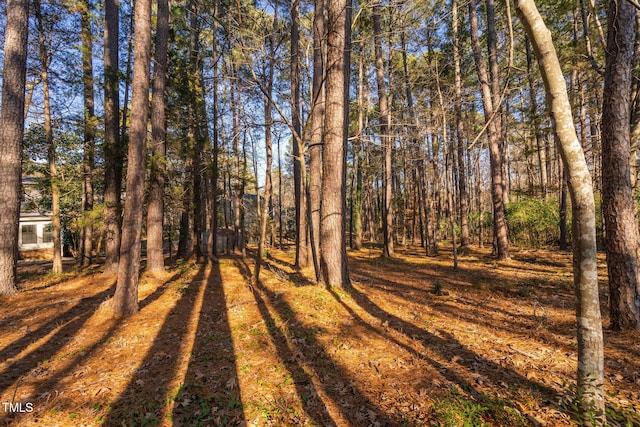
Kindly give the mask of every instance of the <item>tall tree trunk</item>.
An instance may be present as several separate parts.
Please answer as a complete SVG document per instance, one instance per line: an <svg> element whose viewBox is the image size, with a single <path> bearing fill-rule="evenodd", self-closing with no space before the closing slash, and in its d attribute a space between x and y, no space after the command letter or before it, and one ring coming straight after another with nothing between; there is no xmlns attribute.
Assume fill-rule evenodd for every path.
<svg viewBox="0 0 640 427"><path fill-rule="evenodd" d="M354 161L355 186L356 186L353 205L353 228L354 238L352 247L357 250L361 250L363 246L363 226L362 221L363 199L363 175L362 171L363 165L362 154L364 143L364 123L365 115L364 108L365 98L364 94L365 90L364 67L364 41L362 44L362 51L359 56L358 65L359 63L358 88L358 115L357 142L354 142Z"/></svg>
<svg viewBox="0 0 640 427"><path fill-rule="evenodd" d="M387 95L385 80L386 73L382 51L382 33L380 12L381 10L380 0L376 0L372 7L372 15L374 38L376 78L379 106L379 115L380 137L382 148L383 157L382 161L383 169L383 202L382 218L383 240L383 257L394 257L393 208L392 171L392 149L393 139L391 135L390 123L391 119Z"/></svg>
<svg viewBox="0 0 640 427"><path fill-rule="evenodd" d="M147 223L147 270L154 273L164 273L163 232L164 202L164 189L166 166L166 94L168 33L169 25L169 9L168 0L157 0L158 8L155 41L155 49L151 112L152 133L150 146L151 150Z"/></svg>
<svg viewBox="0 0 640 427"><path fill-rule="evenodd" d="M468 202L467 186L464 160L465 148L464 129L462 115L462 93L461 72L458 29L458 9L457 0L452 0L452 25L454 72L454 87L455 95L454 102L457 145L457 157L458 165L457 169L459 190L458 195L460 219L460 243L461 247L468 247L470 240L469 235L468 212L469 211Z"/></svg>
<svg viewBox="0 0 640 427"><path fill-rule="evenodd" d="M328 26L325 92L326 107L325 111L322 190L323 198L321 210L321 264L322 280L326 286L350 287L350 283L346 250L345 222L346 204L346 150L348 138L348 116L349 106L348 101L350 52L351 4L349 0L331 0L327 5L327 22Z"/></svg>
<svg viewBox="0 0 640 427"><path fill-rule="evenodd" d="M93 222L91 216L94 201L93 186L93 179L95 160L95 135L96 119L94 111L94 86L92 52L93 36L91 30L91 14L89 2L85 0L78 5L80 11L81 23L83 78L84 118L84 141L83 164L83 221L81 235L81 248L79 252L79 264L87 267L92 261L93 245Z"/></svg>
<svg viewBox="0 0 640 427"><path fill-rule="evenodd" d="M266 237L267 228L269 220L270 203L272 192L272 177L271 173L272 163L272 138L271 129L273 120L272 117L272 106L271 97L273 89L275 61L275 54L274 41L270 35L266 41L269 46L270 50L268 69L265 76L266 81L264 86L267 93L264 100L265 128L265 150L266 156L264 193L260 210L260 230L253 277L253 284L258 283ZM258 203L260 203L260 198L258 197Z"/></svg>
<svg viewBox="0 0 640 427"><path fill-rule="evenodd" d="M326 32L325 15L325 0L314 0L313 45L313 76L312 81L311 134L309 148L309 196L310 230L311 247L315 273L317 283L321 278L319 261L320 257L321 204L322 168L322 154L323 132L325 116L324 57L324 52Z"/></svg>
<svg viewBox="0 0 640 427"><path fill-rule="evenodd" d="M244 253L244 242L242 238L241 230L244 226L242 222L243 214L244 181L243 177L244 169L239 149L240 141L239 111L240 105L237 92L237 76L234 62L232 65L232 80L230 83L230 95L232 114L232 124L233 134L232 138L233 144L233 156L235 159L235 182L233 186L234 231L234 250L237 249Z"/></svg>
<svg viewBox="0 0 640 427"><path fill-rule="evenodd" d="M138 286L139 278L144 192L146 139L149 105L148 105L151 40L151 0L137 0L135 6L135 41L132 104L132 112L128 155L127 178L127 196L124 209L121 247L116 290L112 303L113 314L117 317L128 316L138 311Z"/></svg>
<svg viewBox="0 0 640 427"><path fill-rule="evenodd" d="M35 0L34 5L38 35L39 53L41 65L41 78L43 85L43 97L45 138L47 145L47 158L49 165L49 174L51 190L52 204L53 257L52 270L54 274L62 273L61 230L60 205L60 190L59 181L56 164L56 147L53 134L49 79L48 68L49 70L49 55L47 43L44 30L41 2L39 0Z"/></svg>
<svg viewBox="0 0 640 427"><path fill-rule="evenodd" d="M474 58L481 89L485 120L487 124L487 135L489 143L492 203L493 209L494 239L496 243L496 252L498 259L509 259L508 234L505 213L504 198L503 194L504 190L502 175L502 165L503 157L500 140L501 134L499 124L499 105L495 105L495 99L492 87L496 84L495 79L490 79L481 50L478 32L478 23L475 0L470 0L469 5L472 45Z"/></svg>
<svg viewBox="0 0 640 427"><path fill-rule="evenodd" d="M632 61L634 50L634 25L636 10L630 2L623 0L612 0L609 4L604 94L602 118L602 207L606 233L606 249L610 297L610 311L611 327L617 330L640 329L640 272L638 260L638 224L630 177L630 161L631 147L630 138Z"/></svg>
<svg viewBox="0 0 640 427"><path fill-rule="evenodd" d="M561 167L561 173L559 178L560 182L559 213L559 230L560 234L559 239L559 246L560 250L568 250L569 245L568 242L567 211L567 181L566 174L563 167Z"/></svg>
<svg viewBox="0 0 640 427"><path fill-rule="evenodd" d="M118 59L119 49L119 8L117 0L105 0L104 56L105 87L104 92L104 147L105 159L104 216L103 221L106 229L105 244L105 271L112 273L117 272L121 232L120 226L121 210L121 190L123 162L123 142L119 136L119 63Z"/></svg>
<svg viewBox="0 0 640 427"><path fill-rule="evenodd" d="M300 5L299 0L291 0L291 31L290 35L291 55L290 63L291 77L291 109L293 140L294 191L296 215L296 254L295 265L300 268L306 268L309 264L309 237L306 192L306 167L304 159L304 141L302 137L302 130L300 112L300 19Z"/></svg>
<svg viewBox="0 0 640 427"><path fill-rule="evenodd" d="M199 12L197 0L190 0L189 6L190 10L190 28L189 55L190 93L191 99L189 105L189 133L192 139L190 153L192 157L193 201L193 235L195 239L193 247L195 257L198 261L202 261L202 240L204 225L204 210L202 176L202 159L204 148L203 126L204 118L201 113L204 100L204 89L202 83L202 77L200 69L200 27L198 17Z"/></svg>
<svg viewBox="0 0 640 427"><path fill-rule="evenodd" d="M213 112L213 133L212 137L213 153L211 176L211 183L212 187L211 196L211 204L212 208L211 221L211 241L209 255L212 259L216 260L218 253L217 239L218 229L218 189L217 185L219 177L219 166L218 162L219 152L219 136L218 119L219 115L218 92L218 61L219 57L218 48L217 37L214 36L212 41L213 59ZM219 1L215 0L213 6L213 35L217 34L219 6ZM245 252L244 245L245 244L243 235L244 231L244 220L239 221L243 230L241 231L242 251L243 257ZM240 199L241 204L244 192L244 184L242 184L242 190Z"/></svg>
<svg viewBox="0 0 640 427"><path fill-rule="evenodd" d="M21 192L21 165L22 143L24 131L24 118L28 17L28 0L7 0L2 90L2 106L0 112L0 195L0 233L2 237L0 245L0 295L9 295L17 292L16 271L18 252L18 233Z"/></svg>
<svg viewBox="0 0 640 427"><path fill-rule="evenodd" d="M515 0L516 8L520 19L534 48L547 93L548 106L553 118L560 145L560 150L567 175L573 209L573 250L574 282L576 287L578 339L578 400L584 417L594 413L594 420L583 420L589 424L600 425L604 423L604 351L598 289L596 232L595 221L595 206L592 183L582 148L578 140L574 125L564 77L556 54L551 35L532 0Z"/></svg>
<svg viewBox="0 0 640 427"><path fill-rule="evenodd" d="M537 109L537 95L534 83L532 68L533 63L530 43L527 38L525 41L527 64L527 77L529 88L529 112L531 120L533 120L533 128L535 135L537 156L540 175L540 184L544 199L546 200L548 195L548 178L546 162L547 163L546 154L543 145L543 137L540 124L540 120Z"/></svg>

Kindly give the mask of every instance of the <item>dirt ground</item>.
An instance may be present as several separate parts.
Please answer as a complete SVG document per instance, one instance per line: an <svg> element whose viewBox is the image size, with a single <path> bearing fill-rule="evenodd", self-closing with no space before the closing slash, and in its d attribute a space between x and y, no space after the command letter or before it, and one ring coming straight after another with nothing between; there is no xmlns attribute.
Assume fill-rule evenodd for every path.
<svg viewBox="0 0 640 427"><path fill-rule="evenodd" d="M260 285L248 285L254 261L234 254L207 265L184 263L172 266L163 277L142 275L139 294L140 312L121 321L111 320L101 305L114 293L115 277L100 272L101 265L56 276L47 274L47 263L24 264L19 268L21 294L0 298L0 425L77 426L109 425L237 426L242 425L389 426L574 425L574 396L577 346L570 254L548 250L514 250L512 261L496 262L486 249L473 249L459 256L459 269L452 268L451 253L444 250L439 257L425 257L420 248L401 248L396 259L384 260L376 248L349 253L352 291L313 285L311 270L295 271L292 251L270 250ZM640 335L605 331L607 411L611 425L640 425ZM606 272L601 262L602 314L607 314Z"/></svg>

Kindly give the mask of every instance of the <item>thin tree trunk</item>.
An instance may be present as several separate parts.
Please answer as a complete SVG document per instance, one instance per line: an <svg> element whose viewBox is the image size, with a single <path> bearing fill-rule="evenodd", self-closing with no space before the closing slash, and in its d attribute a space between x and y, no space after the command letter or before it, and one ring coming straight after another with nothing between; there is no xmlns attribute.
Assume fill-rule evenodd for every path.
<svg viewBox="0 0 640 427"><path fill-rule="evenodd" d="M355 185L356 186L353 204L353 248L357 250L361 250L363 246L362 237L363 231L362 222L363 194L362 154L364 143L364 91L365 87L364 78L364 43L362 43L362 51L359 56L358 99L358 123L357 134L358 142L354 144L354 163Z"/></svg>
<svg viewBox="0 0 640 427"><path fill-rule="evenodd" d="M272 139L271 128L273 120L272 117L272 108L271 95L273 90L273 86L275 62L273 41L270 35L266 43L270 48L269 61L265 87L268 95L264 98L265 130L265 151L266 155L265 176L265 186L261 209L260 210L260 229L258 245L258 249L256 255L253 279L254 284L258 284L266 237L267 228L269 220L269 209L272 192L272 178L271 174L272 160ZM260 203L259 196L258 203Z"/></svg>
<svg viewBox="0 0 640 427"><path fill-rule="evenodd" d="M314 0L313 45L313 76L312 81L311 134L309 148L309 195L310 229L311 247L315 273L317 283L321 277L319 260L320 256L321 204L322 170L322 146L325 115L324 58L324 49L326 33L325 16L325 0Z"/></svg>
<svg viewBox="0 0 640 427"><path fill-rule="evenodd" d="M500 118L498 113L499 105L495 105L494 91L491 87L496 85L495 79L490 79L481 51L478 33L478 23L475 0L470 0L469 5L472 45L474 58L481 89L485 120L487 124L487 136L489 141L492 203L494 220L494 238L496 242L496 252L498 259L509 259L509 253L508 234L505 214L504 197L504 188L502 176L502 161L503 157L500 140L500 128L498 122ZM490 49L490 58L492 54Z"/></svg>
<svg viewBox="0 0 640 427"><path fill-rule="evenodd" d="M573 209L573 253L574 279L577 300L578 352L578 400L583 417L593 414L593 420L583 419L586 424L600 425L604 423L604 351L598 289L596 232L595 221L595 205L591 177L588 170L583 151L579 143L574 126L565 82L550 33L532 0L515 0L516 8L520 19L533 45L547 92L548 105L553 117L560 144L560 150L568 177Z"/></svg>
<svg viewBox="0 0 640 427"><path fill-rule="evenodd" d="M533 120L533 126L535 135L538 164L540 175L540 184L544 199L546 200L548 195L548 179L546 163L546 154L543 147L543 138L540 126L540 119L538 115L537 96L535 88L532 67L533 62L530 43L527 38L525 42L527 62L527 77L529 88L529 109L530 119Z"/></svg>
<svg viewBox="0 0 640 427"><path fill-rule="evenodd" d="M452 0L452 26L454 73L454 83L455 97L454 101L457 145L457 157L458 165L457 169L459 190L458 195L461 231L460 246L464 248L468 246L470 241L469 234L468 213L469 209L464 159L465 148L464 129L462 115L462 93L461 72L458 29L458 11L457 0Z"/></svg>
<svg viewBox="0 0 640 427"><path fill-rule="evenodd" d="M53 256L52 271L55 274L62 273L61 232L60 203L60 191L56 163L56 148L53 133L50 98L49 79L48 68L49 70L49 54L45 38L41 5L40 0L35 0L34 5L38 33L39 51L41 66L41 78L43 85L43 97L45 138L47 145L47 158L49 165L49 176L51 189L52 205Z"/></svg>
<svg viewBox="0 0 640 427"><path fill-rule="evenodd" d="M122 148L123 141L119 137L119 63L118 59L119 49L119 8L117 0L105 0L104 56L104 72L105 76L104 101L104 143L105 159L104 216L103 221L106 229L105 244L105 271L112 273L117 272L120 245L121 189L123 161Z"/></svg>
<svg viewBox="0 0 640 427"><path fill-rule="evenodd" d="M151 152L148 205L147 230L147 270L154 273L162 273L164 269L163 236L164 196L164 188L166 168L166 95L168 33L169 25L169 9L168 0L156 0L158 5L155 44L154 72L152 94L151 117L152 131L150 148Z"/></svg>
<svg viewBox="0 0 640 427"><path fill-rule="evenodd" d="M135 6L135 47L132 104L132 111L127 173L127 196L124 209L123 220L123 230L116 290L112 304L113 313L117 317L122 317L134 314L138 309L138 286L140 265L141 237L143 214L142 210L144 194L146 137L149 107L148 103L151 41L151 0L137 0Z"/></svg>
<svg viewBox="0 0 640 427"><path fill-rule="evenodd" d="M24 112L28 22L28 0L7 0L2 89L2 104L0 112L0 195L0 233L2 237L0 245L0 295L9 295L17 292L16 270L18 255L18 233L21 191L21 164L22 142L24 131Z"/></svg>
<svg viewBox="0 0 640 427"><path fill-rule="evenodd" d="M218 189L217 185L219 177L219 166L218 162L219 152L219 133L218 120L219 116L218 89L218 77L219 79L218 62L219 56L217 38L213 37L212 45L213 55L213 115L213 133L212 137L213 151L211 178L212 183L211 202L212 209L211 220L211 241L209 255L213 260L217 259L218 254L217 237L219 224L218 223ZM213 34L217 34L218 23L219 1L215 0L213 6ZM245 250L244 231L241 230L242 252L244 257ZM241 205L244 192L244 177L240 199ZM241 220L240 225L243 229L245 221Z"/></svg>
<svg viewBox="0 0 640 427"><path fill-rule="evenodd" d="M290 34L291 56L290 62L291 78L291 107L293 142L294 190L296 214L296 258L295 263L298 268L306 268L309 264L309 246L307 218L306 181L302 179L306 174L306 167L304 159L304 142L302 138L302 130L300 112L300 20L300 5L299 0L291 0L291 30Z"/></svg>
<svg viewBox="0 0 640 427"><path fill-rule="evenodd" d="M602 208L606 233L606 248L610 298L610 316L612 329L623 330L640 329L640 272L638 258L638 224L630 177L630 163L631 147L630 138L632 61L634 50L634 26L636 11L632 4L623 0L614 0L609 3L604 96L602 118Z"/></svg>
<svg viewBox="0 0 640 427"><path fill-rule="evenodd" d="M568 238L567 215L567 182L566 175L563 168L561 168L560 185L559 212L559 229L560 233L559 240L559 246L560 250L568 250Z"/></svg>
<svg viewBox="0 0 640 427"><path fill-rule="evenodd" d="M385 81L386 74L382 52L382 36L381 19L380 15L381 7L379 0L376 0L372 7L372 16L374 36L375 64L379 107L379 115L380 137L382 148L383 158L382 164L383 168L382 218L383 240L383 250L382 255L385 257L394 257L393 206L392 175L392 149L393 139L391 135L390 123L391 119L387 96L387 91Z"/></svg>
<svg viewBox="0 0 640 427"><path fill-rule="evenodd" d="M90 5L86 0L78 4L81 17L81 24L83 76L84 120L84 141L83 164L83 222L81 234L81 249L79 253L79 261L81 266L88 266L92 263L93 243L93 222L91 216L94 201L93 186L93 177L95 161L95 133L96 119L94 111L94 88L92 50L93 36L91 30L91 16Z"/></svg>

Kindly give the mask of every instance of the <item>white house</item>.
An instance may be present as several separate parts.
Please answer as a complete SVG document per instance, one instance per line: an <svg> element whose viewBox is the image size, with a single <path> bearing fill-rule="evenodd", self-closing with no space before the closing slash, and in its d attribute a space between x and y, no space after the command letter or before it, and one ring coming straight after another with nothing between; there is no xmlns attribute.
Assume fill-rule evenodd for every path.
<svg viewBox="0 0 640 427"><path fill-rule="evenodd" d="M52 219L51 213L44 210L42 205L43 195L40 188L42 178L35 176L23 176L22 181L22 198L19 222L18 239L18 246L22 258L34 258L47 257L51 256L51 250L53 246Z"/></svg>
<svg viewBox="0 0 640 427"><path fill-rule="evenodd" d="M19 231L18 235L19 251L39 251L53 248L52 220L51 215L47 213L31 212L21 212L20 216Z"/></svg>

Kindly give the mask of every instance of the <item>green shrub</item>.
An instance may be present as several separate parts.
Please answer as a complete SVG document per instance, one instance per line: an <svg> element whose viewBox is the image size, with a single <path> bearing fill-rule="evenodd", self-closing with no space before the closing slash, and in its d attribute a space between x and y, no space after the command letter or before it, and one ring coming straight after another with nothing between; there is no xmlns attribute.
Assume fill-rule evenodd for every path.
<svg viewBox="0 0 640 427"><path fill-rule="evenodd" d="M558 200L550 199L546 201L537 199L525 199L525 200L514 202L509 205L507 209L507 220L509 227L511 241L517 245L542 246L556 243L559 239L559 223ZM570 219L568 219L568 228L570 228Z"/></svg>

